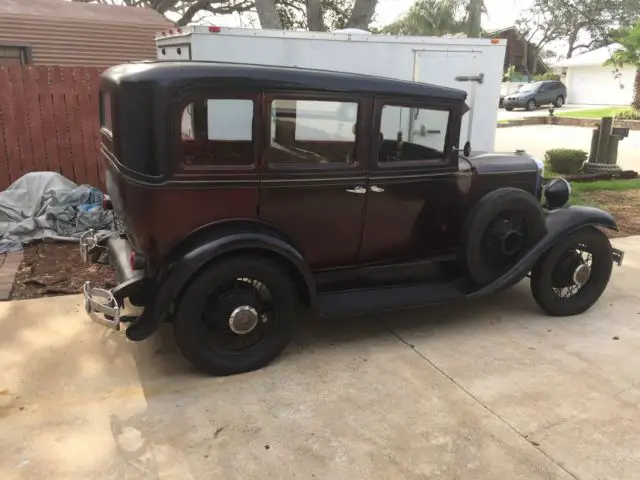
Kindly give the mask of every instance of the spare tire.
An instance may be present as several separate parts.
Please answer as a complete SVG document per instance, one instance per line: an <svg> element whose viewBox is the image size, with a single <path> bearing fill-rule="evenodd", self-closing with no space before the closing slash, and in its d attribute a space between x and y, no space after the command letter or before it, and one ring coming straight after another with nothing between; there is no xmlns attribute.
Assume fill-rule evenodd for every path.
<svg viewBox="0 0 640 480"><path fill-rule="evenodd" d="M519 188L506 187L494 190L483 196L471 210L465 222L462 241L463 257L467 270L473 281L481 285L489 284L513 267L524 255L533 246L546 234L546 225L542 208L539 201L531 194Z"/></svg>

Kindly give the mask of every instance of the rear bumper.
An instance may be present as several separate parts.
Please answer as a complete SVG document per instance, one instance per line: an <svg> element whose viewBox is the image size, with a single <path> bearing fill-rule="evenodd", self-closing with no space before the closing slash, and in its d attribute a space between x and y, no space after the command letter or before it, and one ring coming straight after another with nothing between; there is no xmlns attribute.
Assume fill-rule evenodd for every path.
<svg viewBox="0 0 640 480"><path fill-rule="evenodd" d="M122 310L124 299L134 296L142 297L145 293L148 282L142 270L132 270L129 259L132 249L128 240L118 235L108 236L102 239L98 239L94 231L90 230L83 235L80 240L80 254L85 263L96 263L102 255L106 254L109 264L114 267L118 284L115 288L109 290L91 285L88 281L83 285L84 305L85 311L94 322L115 330L119 330L121 321L133 321L135 317L123 317Z"/></svg>

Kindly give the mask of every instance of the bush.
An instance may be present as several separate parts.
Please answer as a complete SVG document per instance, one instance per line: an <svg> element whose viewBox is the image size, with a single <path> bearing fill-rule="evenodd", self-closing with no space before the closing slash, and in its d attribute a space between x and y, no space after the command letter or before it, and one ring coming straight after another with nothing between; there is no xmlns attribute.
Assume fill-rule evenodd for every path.
<svg viewBox="0 0 640 480"><path fill-rule="evenodd" d="M553 149L546 151L545 156L546 164L555 172L562 174L574 174L579 172L582 168L588 156L586 151L575 149Z"/></svg>
<svg viewBox="0 0 640 480"><path fill-rule="evenodd" d="M561 80L561 76L557 74L551 73L546 73L544 74L538 74L533 77L534 81L541 81L550 80L559 81Z"/></svg>
<svg viewBox="0 0 640 480"><path fill-rule="evenodd" d="M629 107L619 111L615 114L614 118L618 119L627 120L640 120L640 110L635 109L631 107Z"/></svg>

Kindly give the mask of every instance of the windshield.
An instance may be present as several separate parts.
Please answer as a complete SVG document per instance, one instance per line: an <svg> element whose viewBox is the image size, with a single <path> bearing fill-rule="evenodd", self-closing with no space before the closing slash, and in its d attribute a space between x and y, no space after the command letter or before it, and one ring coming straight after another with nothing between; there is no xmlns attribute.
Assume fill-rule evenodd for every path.
<svg viewBox="0 0 640 480"><path fill-rule="evenodd" d="M519 87L520 88L516 91L519 93L526 92L531 92L536 91L537 88L539 84L537 83L533 83L531 84L525 84Z"/></svg>

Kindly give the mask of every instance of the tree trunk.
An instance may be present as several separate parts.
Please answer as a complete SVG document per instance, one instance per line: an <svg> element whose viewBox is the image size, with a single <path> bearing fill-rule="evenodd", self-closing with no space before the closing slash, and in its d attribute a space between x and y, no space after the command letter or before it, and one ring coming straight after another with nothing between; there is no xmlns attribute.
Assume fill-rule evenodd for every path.
<svg viewBox="0 0 640 480"><path fill-rule="evenodd" d="M275 0L256 0L255 4L260 24L262 29L282 29L282 24L275 5Z"/></svg>
<svg viewBox="0 0 640 480"><path fill-rule="evenodd" d="M473 38L479 38L481 33L481 19L483 4L483 0L470 0L468 9L469 15L468 14L469 22L468 37Z"/></svg>
<svg viewBox="0 0 640 480"><path fill-rule="evenodd" d="M346 28L353 28L367 30L375 11L377 0L355 0L355 3L348 21L347 20Z"/></svg>
<svg viewBox="0 0 640 480"><path fill-rule="evenodd" d="M637 110L640 110L640 65L636 70L634 85L634 92L633 96L632 107Z"/></svg>
<svg viewBox="0 0 640 480"><path fill-rule="evenodd" d="M567 59L572 58L572 57L577 39L578 34L580 30L576 28L570 34L567 41L569 46L568 47L567 55L566 56Z"/></svg>
<svg viewBox="0 0 640 480"><path fill-rule="evenodd" d="M323 12L321 0L306 0L306 9L308 22L308 26L310 31L326 31L326 27L324 23Z"/></svg>

